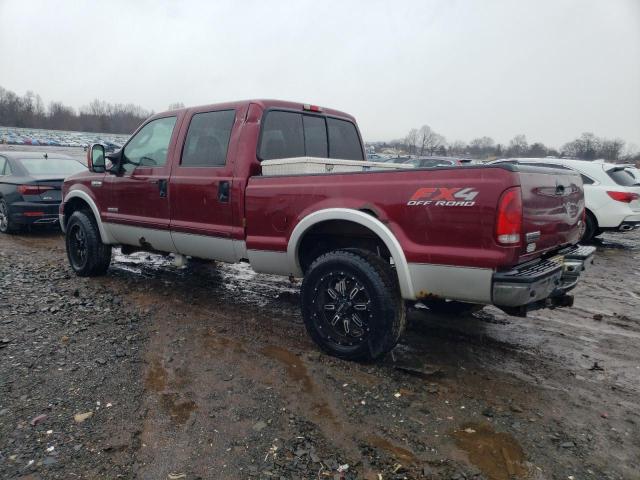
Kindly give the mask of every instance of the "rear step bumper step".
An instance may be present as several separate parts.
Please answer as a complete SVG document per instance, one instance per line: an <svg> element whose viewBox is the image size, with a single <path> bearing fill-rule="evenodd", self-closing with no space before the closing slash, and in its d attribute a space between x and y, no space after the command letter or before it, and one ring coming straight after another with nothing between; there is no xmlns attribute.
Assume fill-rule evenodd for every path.
<svg viewBox="0 0 640 480"><path fill-rule="evenodd" d="M498 272L493 275L493 304L512 315L521 316L526 316L527 311L543 308L553 308L569 306L573 305L573 298L566 293L575 287L582 272L593 263L593 255L596 247L578 245L561 250L554 257L525 264L506 272Z"/></svg>

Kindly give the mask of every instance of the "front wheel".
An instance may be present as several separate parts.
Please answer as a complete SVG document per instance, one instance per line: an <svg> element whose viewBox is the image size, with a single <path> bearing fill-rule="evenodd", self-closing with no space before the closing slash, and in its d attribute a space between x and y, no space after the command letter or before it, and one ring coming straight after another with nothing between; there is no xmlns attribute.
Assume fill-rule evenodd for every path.
<svg viewBox="0 0 640 480"><path fill-rule="evenodd" d="M92 216L84 211L77 211L73 213L68 222L65 240L67 255L71 266L77 275L82 276L97 276L105 274L110 264L111 258L111 246L102 243L98 228Z"/></svg>
<svg viewBox="0 0 640 480"><path fill-rule="evenodd" d="M400 295L397 279L389 264L379 257L364 251L350 250L337 250L325 254L316 259L309 268L301 286L302 311L306 328L311 337L321 349L334 356L349 360L368 360L382 357L395 346L405 327L405 305Z"/></svg>

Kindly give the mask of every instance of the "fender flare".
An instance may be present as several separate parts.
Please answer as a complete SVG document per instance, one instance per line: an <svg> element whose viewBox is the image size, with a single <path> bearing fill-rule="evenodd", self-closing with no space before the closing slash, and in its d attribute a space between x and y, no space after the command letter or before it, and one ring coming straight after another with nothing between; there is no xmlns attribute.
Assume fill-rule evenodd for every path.
<svg viewBox="0 0 640 480"><path fill-rule="evenodd" d="M75 189L68 192L64 199L65 204L70 200L74 198L79 198L86 202L91 209L97 224L100 234L102 242L106 244L112 244L116 243L113 238L105 227L101 219L98 208L93 199L85 192L83 190ZM62 228L66 229L63 223L62 217L60 224Z"/></svg>
<svg viewBox="0 0 640 480"><path fill-rule="evenodd" d="M378 219L369 214L356 210L344 208L329 208L313 212L306 216L295 226L290 237L287 248L287 260L298 276L302 276L302 271L299 260L299 246L304 235L308 229L321 222L332 220L341 220L350 221L361 225L371 230L382 240L392 256L395 265L402 297L406 299L415 299L415 295L408 264L403 250L399 242L391 230Z"/></svg>

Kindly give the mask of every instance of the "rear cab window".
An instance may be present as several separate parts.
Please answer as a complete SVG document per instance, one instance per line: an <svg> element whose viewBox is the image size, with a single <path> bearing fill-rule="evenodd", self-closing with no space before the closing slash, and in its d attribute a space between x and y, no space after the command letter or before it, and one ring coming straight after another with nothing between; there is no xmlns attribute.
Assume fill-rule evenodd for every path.
<svg viewBox="0 0 640 480"><path fill-rule="evenodd" d="M357 129L352 122L335 118L287 111L272 110L265 112L261 133L258 155L259 160L267 160L308 156L313 157L352 160L364 160L364 155Z"/></svg>

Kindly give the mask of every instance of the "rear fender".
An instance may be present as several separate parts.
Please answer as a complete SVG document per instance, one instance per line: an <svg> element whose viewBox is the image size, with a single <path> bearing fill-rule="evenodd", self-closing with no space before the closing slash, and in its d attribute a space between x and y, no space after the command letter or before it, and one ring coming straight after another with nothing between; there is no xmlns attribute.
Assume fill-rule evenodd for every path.
<svg viewBox="0 0 640 480"><path fill-rule="evenodd" d="M329 208L312 213L302 219L293 230L288 243L287 250L288 263L292 266L296 275L302 276L303 274L299 259L299 248L301 241L308 229L321 222L332 220L341 220L350 221L361 225L369 229L376 234L389 250L395 265L402 297L406 299L416 299L408 264L401 245L391 230L378 219L366 213L356 210L341 208Z"/></svg>

